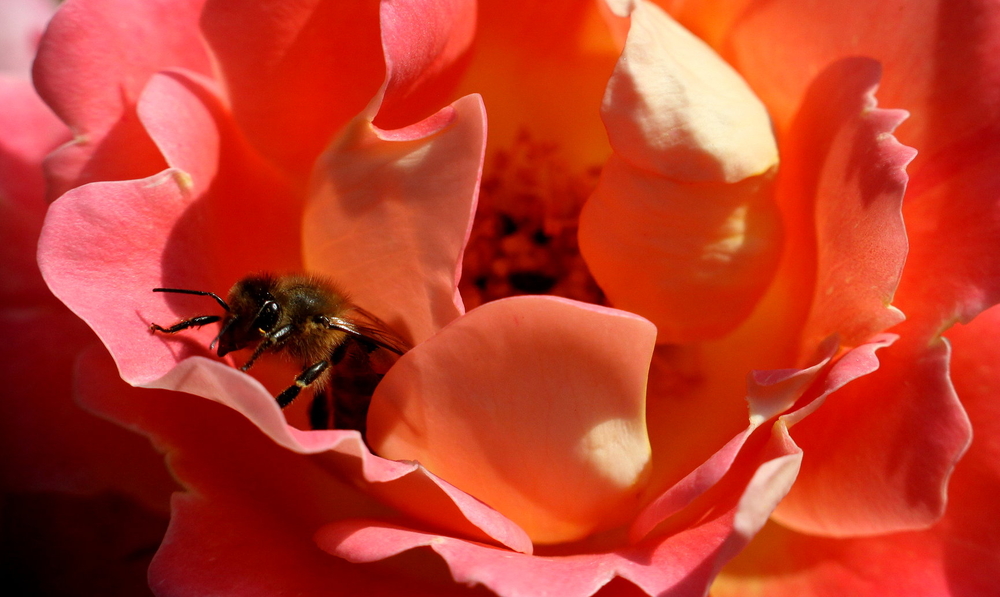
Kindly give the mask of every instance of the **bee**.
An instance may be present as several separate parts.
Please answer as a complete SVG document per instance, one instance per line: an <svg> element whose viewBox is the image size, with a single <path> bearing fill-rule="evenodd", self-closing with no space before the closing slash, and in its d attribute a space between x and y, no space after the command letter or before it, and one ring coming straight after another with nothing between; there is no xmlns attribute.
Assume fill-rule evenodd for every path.
<svg viewBox="0 0 1000 597"><path fill-rule="evenodd" d="M154 323L149 326L150 332L168 334L221 321L221 329L208 348L217 346L218 357L252 346L254 351L240 369L247 372L264 353L283 353L300 362L303 368L292 384L274 398L282 409L293 402L304 388L313 388L314 396L308 413L313 429L356 429L365 435L367 412L371 397L383 374L376 371L374 361L381 355L393 358L404 353L411 347L378 318L351 302L344 293L331 282L311 276L261 274L248 275L235 283L225 300L213 292L172 288L154 288L153 292L177 293L211 297L223 308L225 315L201 315L186 319L166 328Z"/></svg>

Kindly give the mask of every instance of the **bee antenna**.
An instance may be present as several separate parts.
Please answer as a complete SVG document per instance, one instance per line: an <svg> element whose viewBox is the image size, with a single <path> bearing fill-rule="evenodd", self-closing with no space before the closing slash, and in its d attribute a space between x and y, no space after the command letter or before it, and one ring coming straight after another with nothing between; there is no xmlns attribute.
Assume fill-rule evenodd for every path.
<svg viewBox="0 0 1000 597"><path fill-rule="evenodd" d="M169 288L154 288L152 292L163 292L187 294L202 296L209 296L215 300L225 311L230 312L231 310L228 304L223 299L213 292L193 290Z"/></svg>

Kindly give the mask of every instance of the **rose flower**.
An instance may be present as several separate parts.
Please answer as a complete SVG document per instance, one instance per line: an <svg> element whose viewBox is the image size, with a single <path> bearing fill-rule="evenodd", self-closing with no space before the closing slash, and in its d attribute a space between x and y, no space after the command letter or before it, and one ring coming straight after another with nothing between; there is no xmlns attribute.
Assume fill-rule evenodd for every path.
<svg viewBox="0 0 1000 597"><path fill-rule="evenodd" d="M912 151L892 135L907 114L930 96L881 91L879 62L831 48L765 60L783 21L742 6L668 6L701 40L650 1L516 3L414 0L378 2L68 1L49 24L35 61L35 88L75 137L46 158L50 204L39 243L38 261L48 286L105 344L78 359L77 401L151 438L186 491L174 494L170 526L149 573L156 594L390 593L443 594L481 584L498 595L587 595L638 588L648 594L699 595L775 513L768 541L813 544L927 528L944 513L947 480L969 441L969 423L950 383L944 328L991 305L986 220L973 238L942 250L936 240L954 166L937 165L918 190L933 195L905 223L901 211ZM209 298L151 291L163 287L224 293L236 280L263 271L327 276L413 347L388 369L372 395L366 431L310 429L303 397L283 411L273 399L299 372L276 357L242 373L248 353L212 354L217 325L153 335L149 329L219 309ZM744 575L782 588L781 567L755 564L754 546L720 580L715 591L739 593ZM906 143L924 151L931 127L924 125ZM845 35L844 18L822 23L835 36ZM950 280L945 292L920 280ZM811 561L835 558L818 546ZM962 269L974 254L984 267Z"/></svg>

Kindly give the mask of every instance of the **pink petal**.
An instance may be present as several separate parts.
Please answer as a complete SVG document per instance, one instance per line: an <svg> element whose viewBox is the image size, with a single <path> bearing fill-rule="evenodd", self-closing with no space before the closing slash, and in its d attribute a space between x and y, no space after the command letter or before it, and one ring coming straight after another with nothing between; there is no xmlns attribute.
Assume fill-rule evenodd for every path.
<svg viewBox="0 0 1000 597"><path fill-rule="evenodd" d="M366 106L381 84L384 72L382 50L379 41L379 6L376 2L348 3L290 0L236 3L212 0L206 3L200 25L218 63L218 68L236 119L252 145L264 156L301 176L306 176L313 162L337 131Z"/></svg>
<svg viewBox="0 0 1000 597"><path fill-rule="evenodd" d="M837 347L835 342L824 342L824 349L818 353L815 365L802 369L752 371L747 378L747 401L749 405L749 426L704 462L648 504L631 524L628 537L635 543L669 517L687 506L694 500L717 484L728 471L757 427L780 414L805 397L806 406L780 418L790 426L816 409L827 396L850 381L874 371L879 366L874 351L892 343L895 338L886 336L846 353L827 368Z"/></svg>
<svg viewBox="0 0 1000 597"><path fill-rule="evenodd" d="M30 76L31 65L37 49L38 42L45 27L55 10L57 4L52 0L7 0L0 5L0 76L22 79L26 79Z"/></svg>
<svg viewBox="0 0 1000 597"><path fill-rule="evenodd" d="M476 4L462 0L392 0L382 2L380 8L381 37L386 66L386 77L378 104L377 126L384 129L402 128L429 117L448 101L468 60L466 55L472 42L476 26Z"/></svg>
<svg viewBox="0 0 1000 597"><path fill-rule="evenodd" d="M906 113L877 109L874 94L880 75L880 65L868 59L856 58L836 62L816 78L792 127L792 147L802 144L825 154L822 163L813 163L810 174L814 183L817 260L816 283L810 316L803 332L803 351L810 352L824 338L837 332L843 345L853 346L903 320L902 312L890 305L906 258L907 242L900 209L907 179L904 168L915 154L914 150L900 145L891 134Z"/></svg>
<svg viewBox="0 0 1000 597"><path fill-rule="evenodd" d="M369 562L386 558L417 547L428 546L446 561L456 582L483 585L502 596L553 594L584 597L593 594L616 576L624 577L649 595L703 595L718 567L740 549L764 523L770 510L788 488L797 471L800 454L779 425L766 445L756 448L717 495L691 512L680 527L639 544L602 553L538 556L516 554L455 539L367 520L350 520L331 524L321 529L316 538L320 548L353 562Z"/></svg>
<svg viewBox="0 0 1000 597"><path fill-rule="evenodd" d="M204 354L215 331L205 328L176 342L149 334L148 323L176 320L210 308L206 302L151 292L156 287L206 288L222 292L239 278L259 268L281 271L298 269L296 248L298 214L289 208L289 192L275 174L254 158L231 129L215 123L226 121L218 105L212 106L210 97L175 76L157 75L143 94L138 107L169 159L191 171L170 169L145 180L97 183L68 192L50 208L40 243L39 262L50 289L91 326L113 354L124 378L131 383L144 383L161 376L188 354ZM260 238L290 238L265 251L231 249L259 245ZM220 164L217 157L220 147L228 159Z"/></svg>
<svg viewBox="0 0 1000 597"><path fill-rule="evenodd" d="M163 168L163 162L135 117L134 106L149 77L159 69L179 67L207 74L212 70L195 23L204 0L132 2L117 0L101 0L96 2L70 1L60 8L43 37L34 69L34 79L40 94L52 108L74 131L75 139L50 157L46 165L53 187L48 195L53 198L75 186L96 180L118 180L145 177Z"/></svg>
<svg viewBox="0 0 1000 597"><path fill-rule="evenodd" d="M4 305L23 304L37 304L38 298L51 296L39 276L35 260L35 249L45 210L44 195L44 181L40 164L44 156L69 136L69 132L43 103L28 82L0 76L0 132L0 193L0 237L3 241L0 245L0 300Z"/></svg>
<svg viewBox="0 0 1000 597"><path fill-rule="evenodd" d="M317 164L310 199L302 222L304 262L309 271L326 274L350 290L354 300L415 342L422 341L465 311L456 290L464 247L475 208L485 141L485 114L480 98L468 95L429 119L399 131L379 131L362 114L347 128Z"/></svg>
<svg viewBox="0 0 1000 597"><path fill-rule="evenodd" d="M550 543L576 539L626 521L638 505L650 459L644 413L646 376L655 330L648 322L630 314L550 297L518 297L489 303L472 311L400 359L375 391L369 416L369 441L377 452L393 459L417 460L432 471L493 506L523 527L535 542Z"/></svg>
<svg viewBox="0 0 1000 597"><path fill-rule="evenodd" d="M396 515L330 472L330 461L291 452L275 444L238 414L204 400L179 393L133 389L122 383L106 355L93 351L84 359L83 399L88 406L129 427L139 429L168 454L171 468L189 490L173 498L170 527L150 570L150 585L158 595L224 594L269 595L289 590L302 595L328 595L332 591L371 595L405 594L440 595L434 588L421 590L415 581L428 582L428 575L408 571L405 566L375 569L351 566L316 549L312 536L320 526L344 516ZM447 587L445 578L437 583Z"/></svg>
<svg viewBox="0 0 1000 597"><path fill-rule="evenodd" d="M72 401L76 355L97 338L46 289L34 257L46 207L40 163L44 155L68 136L67 130L37 96L28 82L0 78L0 187L0 326L9 340L0 345L0 376L4 381L4 400L0 400L0 450L5 456L0 463L0 485L7 490L94 493L114 491L132 495L153 509L164 509L172 484L157 453L141 438L84 411Z"/></svg>

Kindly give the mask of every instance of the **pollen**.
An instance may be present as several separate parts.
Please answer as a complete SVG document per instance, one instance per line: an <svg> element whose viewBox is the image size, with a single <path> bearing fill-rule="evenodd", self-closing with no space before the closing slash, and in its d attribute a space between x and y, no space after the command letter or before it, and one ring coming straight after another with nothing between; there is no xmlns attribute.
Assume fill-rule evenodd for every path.
<svg viewBox="0 0 1000 597"><path fill-rule="evenodd" d="M510 148L495 152L484 173L478 209L463 261L463 273L459 288L467 309L504 297L529 294L547 294L598 304L605 304L605 297L591 275L579 252L577 237L579 215L584 203L597 184L601 168L595 167L574 171L560 157L557 145L535 141L523 131Z"/></svg>

